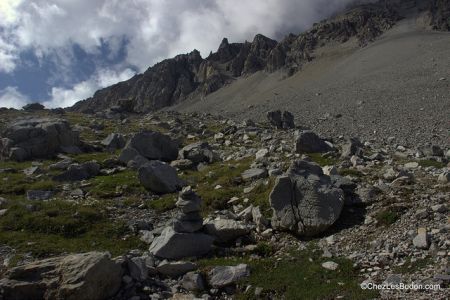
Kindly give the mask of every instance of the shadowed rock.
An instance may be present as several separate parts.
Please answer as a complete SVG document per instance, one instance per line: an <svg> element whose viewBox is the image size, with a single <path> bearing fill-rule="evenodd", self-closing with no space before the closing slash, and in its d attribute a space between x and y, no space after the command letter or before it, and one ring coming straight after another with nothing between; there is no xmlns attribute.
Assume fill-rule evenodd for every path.
<svg viewBox="0 0 450 300"><path fill-rule="evenodd" d="M320 166L316 164L305 161L296 161L291 166L286 175L279 176L270 195L270 203L273 210L272 225L275 229L286 230L290 231L299 235L311 236L316 235L324 231L333 224L338 218L342 210L344 203L344 194L342 190L333 186L329 176L324 175Z"/></svg>

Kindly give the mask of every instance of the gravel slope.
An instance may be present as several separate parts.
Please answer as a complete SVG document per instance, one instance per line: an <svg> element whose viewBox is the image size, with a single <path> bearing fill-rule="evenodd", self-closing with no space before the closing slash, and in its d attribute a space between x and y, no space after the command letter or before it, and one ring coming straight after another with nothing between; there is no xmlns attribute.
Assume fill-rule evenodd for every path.
<svg viewBox="0 0 450 300"><path fill-rule="evenodd" d="M251 118L257 120L264 120L266 112L274 109L289 110L295 114L297 123L302 126L309 127L328 137L347 136L359 136L367 140L381 141L393 136L396 143L413 147L429 143L438 144L446 148L450 145L450 33L446 32L432 32L421 28L419 18L409 18L402 21L373 44L361 49L356 47L351 40L345 44L321 49L316 53L316 59L295 75L287 79L280 73L269 74L261 72L237 81L202 99L192 99L170 109L181 111L201 111L239 119Z"/></svg>

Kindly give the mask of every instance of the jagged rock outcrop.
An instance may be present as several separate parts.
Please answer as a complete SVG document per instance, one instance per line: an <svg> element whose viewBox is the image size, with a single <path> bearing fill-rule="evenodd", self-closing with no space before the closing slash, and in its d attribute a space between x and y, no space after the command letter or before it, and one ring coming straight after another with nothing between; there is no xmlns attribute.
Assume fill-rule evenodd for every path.
<svg viewBox="0 0 450 300"><path fill-rule="evenodd" d="M178 155L178 143L170 138L170 137L161 133L153 131L145 131L136 134L128 141L121 153L119 160L124 163L127 163L132 160L135 160L137 156L150 160L159 160L168 162L176 159Z"/></svg>
<svg viewBox="0 0 450 300"><path fill-rule="evenodd" d="M36 158L48 158L60 152L71 153L80 153L81 151L79 147L81 144L78 133L72 130L68 122L66 120L42 118L29 119L21 120L11 124L2 134L3 138L0 139L0 158L21 161Z"/></svg>
<svg viewBox="0 0 450 300"><path fill-rule="evenodd" d="M71 255L46 259L21 266L13 268L6 273L0 283L3 299L16 300L26 300L47 299L98 300L107 299L115 295L120 289L123 271L121 265L110 259L110 253L90 252L88 253Z"/></svg>

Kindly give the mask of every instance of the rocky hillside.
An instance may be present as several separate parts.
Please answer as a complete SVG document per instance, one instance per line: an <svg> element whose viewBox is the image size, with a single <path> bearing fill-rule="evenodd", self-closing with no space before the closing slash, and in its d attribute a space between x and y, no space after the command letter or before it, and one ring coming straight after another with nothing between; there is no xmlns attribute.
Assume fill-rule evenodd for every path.
<svg viewBox="0 0 450 300"><path fill-rule="evenodd" d="M409 149L394 139L374 141L337 135L325 138L296 126L294 114L274 110L263 117L265 122L239 122L206 114L166 112L141 115L113 112L99 116L38 108L31 110L0 110L0 300L73 299L81 300L200 299L368 299L446 299L450 296L449 237L450 149L435 144ZM405 285L423 285L420 289L368 289L372 284Z"/></svg>
<svg viewBox="0 0 450 300"><path fill-rule="evenodd" d="M136 112L145 112L154 111L183 101L190 98L207 95L217 90L238 78L260 71L274 72L278 70L282 70L291 75L300 70L302 66L315 58L315 51L327 45L331 45L354 41L361 46L365 46L391 27L400 19L405 8L416 7L429 15L428 24L437 30L449 30L449 4L448 0L412 1L401 1L381 1L375 4L358 5L344 13L314 25L312 29L298 35L290 34L279 42L275 41L260 34L256 35L252 42L238 43L230 43L224 38L217 51L204 58L195 50L188 54L179 55L174 58L165 60L151 67L142 74L137 75L130 79L107 88L97 91L93 97L79 102L73 106L71 110L90 113L103 109L119 106L127 101L126 107Z"/></svg>

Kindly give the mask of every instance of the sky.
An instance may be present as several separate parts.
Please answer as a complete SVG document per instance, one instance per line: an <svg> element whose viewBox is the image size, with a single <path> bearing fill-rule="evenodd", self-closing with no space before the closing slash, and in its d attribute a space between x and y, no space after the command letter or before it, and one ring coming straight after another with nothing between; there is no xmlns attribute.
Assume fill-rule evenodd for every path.
<svg viewBox="0 0 450 300"><path fill-rule="evenodd" d="M40 102L49 108L70 106L78 101L92 96L96 90L130 78L137 73L142 73L150 66L166 58L198 49L204 58L211 51L216 51L223 37L227 37L232 42L251 41L257 32L278 40L290 32L297 33L307 29L314 23L344 8L352 0L125 0L0 0L0 107L20 108L27 103Z"/></svg>

